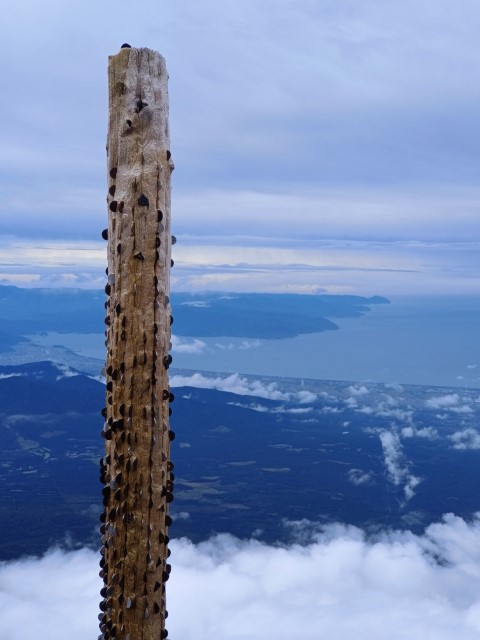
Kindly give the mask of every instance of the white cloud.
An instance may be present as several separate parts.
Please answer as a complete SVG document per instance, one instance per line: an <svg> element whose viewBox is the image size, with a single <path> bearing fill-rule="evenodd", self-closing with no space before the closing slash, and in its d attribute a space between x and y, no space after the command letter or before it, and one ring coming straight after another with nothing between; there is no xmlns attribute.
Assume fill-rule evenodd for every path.
<svg viewBox="0 0 480 640"><path fill-rule="evenodd" d="M375 415L385 417L389 417L394 418L399 421L408 422L412 420L413 413L411 410L393 409L385 408L384 404L380 403L374 410Z"/></svg>
<svg viewBox="0 0 480 640"><path fill-rule="evenodd" d="M437 409L445 409L454 413L461 414L469 414L473 413L473 409L467 404L459 404L462 402L468 402L468 399L459 397L461 396L457 392L440 396L436 396L429 399L425 402L426 408Z"/></svg>
<svg viewBox="0 0 480 640"><path fill-rule="evenodd" d="M369 389L363 385L360 386L356 385L350 385L347 390L354 396L360 397L366 395L370 393Z"/></svg>
<svg viewBox="0 0 480 640"><path fill-rule="evenodd" d="M189 301L180 303L180 306L188 306L198 308L206 308L210 307L210 303L206 301L199 300L195 300L193 301Z"/></svg>
<svg viewBox="0 0 480 640"><path fill-rule="evenodd" d="M37 267L57 269L57 273L62 270L80 265L85 266L89 265L98 268L105 268L107 256L105 243L84 241L70 242L56 240L27 242L22 240L17 240L2 238L0 246L0 262L3 267L12 266L19 264L33 268ZM61 274L64 278L67 274ZM69 275L66 279L72 279Z"/></svg>
<svg viewBox="0 0 480 640"><path fill-rule="evenodd" d="M453 443L453 447L458 450L463 450L480 449L480 433L475 429L471 427L468 427L449 436Z"/></svg>
<svg viewBox="0 0 480 640"><path fill-rule="evenodd" d="M433 427L425 427L418 429L411 425L402 428L401 433L402 437L406 438L410 438L417 437L432 440L439 438L438 430Z"/></svg>
<svg viewBox="0 0 480 640"><path fill-rule="evenodd" d="M39 640L60 640L65 635L65 628L69 629L69 635L72 640L82 640L98 636L97 616L99 599L98 558L91 550L84 550L68 553L56 550L50 552L40 559L28 558L16 562L0 564L0 607L2 614L0 621L0 639L5 640L19 640L23 638L35 638Z"/></svg>
<svg viewBox="0 0 480 640"><path fill-rule="evenodd" d="M185 598L194 600L200 589L202 599L196 602L195 611L201 618L182 616L180 630L170 623L171 632L186 639L200 627L219 640L238 639L286 640L293 637L317 640L324 635L332 639L378 640L393 637L421 640L428 636L436 640L473 639L480 629L480 600L477 595L480 581L479 523L469 527L463 520L449 516L444 523L432 526L423 538L406 533L385 534L369 542L359 529L334 525L315 535L308 546L295 545L287 549L267 547L255 542L241 542L228 537L217 538L197 547L182 542L182 549L189 553L189 559L172 572L179 582L176 593L169 595L173 617L176 604L185 611ZM200 587L205 581L209 586L206 594Z"/></svg>
<svg viewBox="0 0 480 640"><path fill-rule="evenodd" d="M56 376L56 380L62 380L60 379L75 377L83 374L71 368L64 364L58 362L53 364L54 367L59 370L60 374ZM98 379L97 377L92 379Z"/></svg>
<svg viewBox="0 0 480 640"><path fill-rule="evenodd" d="M253 396L274 400L297 402L301 404L307 404L315 401L318 396L308 391L301 391L292 393L279 391L276 383L267 383L261 380L243 377L238 374L233 374L222 377L222 376L211 377L200 373L195 373L189 376L180 375L176 374L171 376L170 383L172 387L190 386L194 387L220 390L240 395Z"/></svg>
<svg viewBox="0 0 480 640"><path fill-rule="evenodd" d="M360 469L353 468L348 471L348 478L351 483L357 486L368 484L372 481L372 472L366 472Z"/></svg>
<svg viewBox="0 0 480 640"><path fill-rule="evenodd" d="M460 398L458 393L453 393L451 394L447 394L440 396L436 396L429 399L425 402L426 406L429 408L435 409L450 408L459 404Z"/></svg>
<svg viewBox="0 0 480 640"><path fill-rule="evenodd" d="M457 407L452 407L450 410L455 413L460 414L470 414L474 412L474 410L468 405L465 404Z"/></svg>
<svg viewBox="0 0 480 640"><path fill-rule="evenodd" d="M230 342L226 343L222 343L218 342L214 344L216 348L222 350L227 350L232 351L237 350L247 350L257 348L263 344L261 340L257 339L252 340L243 340L237 343Z"/></svg>
<svg viewBox="0 0 480 640"><path fill-rule="evenodd" d="M416 640L474 640L480 632L480 519L469 523L450 514L440 523L431 525L422 537L406 532L385 532L369 540L360 529L334 524L322 528L307 521L293 524L301 534L308 530L310 537L306 544L293 544L287 547L265 545L255 540L241 541L226 534L196 545L184 539L171 541L172 574L167 586L168 628L170 637L188 640L288 640L294 637L315 640L325 636L332 640L382 640L389 638ZM0 565L0 637L5 640L61 640L67 628L69 640L84 640L98 636L97 618L100 584L98 576L98 554L87 550L66 553L55 551L40 559L31 558Z"/></svg>
<svg viewBox="0 0 480 640"><path fill-rule="evenodd" d="M404 457L403 448L399 437L397 433L393 431L383 431L379 434L384 456L384 461L388 474L389 478L394 485L403 485L403 488L406 501L410 500L415 494L415 489L422 480L411 473L409 466Z"/></svg>
<svg viewBox="0 0 480 640"><path fill-rule="evenodd" d="M387 417L394 418L398 421L411 422L413 413L411 410L399 409L398 406L399 400L386 393L382 393L379 400L375 395L376 404L369 405L360 403L370 401L372 391L363 385L350 385L347 389L352 395L344 400L345 404L348 408L353 409L358 413L369 415L375 415L381 417Z"/></svg>
<svg viewBox="0 0 480 640"><path fill-rule="evenodd" d="M313 407L294 407L286 408L285 406L269 407L257 403L253 404L246 404L238 402L229 402L227 404L256 411L261 413L284 414L302 415L313 411Z"/></svg>
<svg viewBox="0 0 480 640"><path fill-rule="evenodd" d="M403 388L401 384L393 382L395 383L387 383L384 385L386 389L390 389L398 392L399 393L403 392L404 389Z"/></svg>
<svg viewBox="0 0 480 640"><path fill-rule="evenodd" d="M363 413L367 415L373 415L385 418L394 418L400 422L406 422L408 423L412 421L413 411L404 409L392 409L392 403L388 402L380 402L374 406L370 406L366 405L362 407L358 407L358 403L354 402L353 403L351 398L347 400L347 405L358 413Z"/></svg>
<svg viewBox="0 0 480 640"><path fill-rule="evenodd" d="M257 348L261 346L262 345L262 341L258 339L254 339L256 340L242 340L238 348L241 350L247 350Z"/></svg>
<svg viewBox="0 0 480 640"><path fill-rule="evenodd" d="M321 412L327 414L332 414L339 413L343 412L343 409L335 406L330 406L326 405L321 408ZM349 423L344 423L344 425L348 424Z"/></svg>
<svg viewBox="0 0 480 640"><path fill-rule="evenodd" d="M314 393L306 390L302 390L295 393L294 396L296 399L300 404L307 403L312 403L316 401L318 396Z"/></svg>
<svg viewBox="0 0 480 640"><path fill-rule="evenodd" d="M178 353L196 354L200 354L204 352L207 346L205 342L198 339L194 339L190 341L184 339L172 334L171 338L172 346L172 351Z"/></svg>
<svg viewBox="0 0 480 640"><path fill-rule="evenodd" d="M2 270L0 274L0 281L4 284L12 284L17 286L38 287L66 287L102 289L105 284L105 269L107 260L105 243L79 240L75 242L56 239L46 240L33 239L28 240L0 235L0 263Z"/></svg>
<svg viewBox="0 0 480 640"><path fill-rule="evenodd" d="M384 453L385 465L392 481L395 485L399 485L402 481L404 477L404 471L400 465L403 455L402 446L399 438L396 433L389 431L382 431L379 435L383 450Z"/></svg>
<svg viewBox="0 0 480 640"><path fill-rule="evenodd" d="M374 414L375 413L375 409L373 407L365 406L364 406L356 410L358 413L362 413L368 415Z"/></svg>
<svg viewBox="0 0 480 640"><path fill-rule="evenodd" d="M251 410L256 411L260 413L267 413L272 411L272 408L267 406L256 403L252 404L247 404L239 402L230 402L229 405L236 406L241 408L245 408Z"/></svg>
<svg viewBox="0 0 480 640"><path fill-rule="evenodd" d="M176 512L175 515L175 519L184 521L185 520L189 520L190 518L190 514L187 512L181 511L183 512Z"/></svg>

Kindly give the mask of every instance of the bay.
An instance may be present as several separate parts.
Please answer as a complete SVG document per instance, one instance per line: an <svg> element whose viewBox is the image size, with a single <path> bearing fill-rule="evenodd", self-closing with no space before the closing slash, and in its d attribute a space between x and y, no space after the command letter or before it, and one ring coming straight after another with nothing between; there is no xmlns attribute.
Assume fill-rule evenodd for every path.
<svg viewBox="0 0 480 640"><path fill-rule="evenodd" d="M174 364L176 368L270 376L378 382L480 388L480 299L472 296L391 298L390 305L374 305L366 315L353 318L330 318L339 326L338 330L303 335L288 339L260 340L228 337L203 338L200 326L197 338L180 337L174 341ZM28 336L34 342L45 346L62 345L81 355L103 360L105 356L104 334L52 333Z"/></svg>
<svg viewBox="0 0 480 640"><path fill-rule="evenodd" d="M355 318L331 319L339 326L339 330L303 335L290 339L257 341L234 338L200 338L206 345L201 353L193 354L175 353L175 366L212 371L239 372L259 375L429 385L443 386L480 387L480 299L472 297L440 297L416 298L393 298L390 305L376 305L364 316Z"/></svg>

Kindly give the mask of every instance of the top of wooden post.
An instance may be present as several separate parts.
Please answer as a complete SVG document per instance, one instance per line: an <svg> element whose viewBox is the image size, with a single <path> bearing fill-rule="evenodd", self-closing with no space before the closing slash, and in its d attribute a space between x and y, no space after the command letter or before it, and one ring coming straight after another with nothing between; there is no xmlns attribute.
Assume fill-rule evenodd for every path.
<svg viewBox="0 0 480 640"><path fill-rule="evenodd" d="M131 159L136 147L144 145L143 154L143 170L148 170L148 165L158 161L147 152L152 146L169 150L168 103L168 76L165 59L159 52L146 48L124 47L116 54L109 57L109 132L119 138L120 155L114 159L118 163ZM136 144L128 144L131 139ZM134 134L141 133L140 137Z"/></svg>

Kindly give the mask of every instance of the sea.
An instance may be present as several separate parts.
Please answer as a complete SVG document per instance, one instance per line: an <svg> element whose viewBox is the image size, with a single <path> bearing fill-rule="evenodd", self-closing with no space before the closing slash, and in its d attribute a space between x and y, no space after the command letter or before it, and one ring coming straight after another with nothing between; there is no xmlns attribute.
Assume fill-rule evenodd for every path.
<svg viewBox="0 0 480 640"><path fill-rule="evenodd" d="M367 314L353 318L330 318L339 326L338 330L301 335L294 338L265 340L229 337L203 338L199 329L199 336L179 337L174 341L173 355L175 368L214 372L239 373L268 376L427 385L449 387L480 388L480 297L462 296L433 297L392 297L389 304L373 305ZM35 344L43 346L61 345L82 356L105 360L104 334L48 333L28 336Z"/></svg>

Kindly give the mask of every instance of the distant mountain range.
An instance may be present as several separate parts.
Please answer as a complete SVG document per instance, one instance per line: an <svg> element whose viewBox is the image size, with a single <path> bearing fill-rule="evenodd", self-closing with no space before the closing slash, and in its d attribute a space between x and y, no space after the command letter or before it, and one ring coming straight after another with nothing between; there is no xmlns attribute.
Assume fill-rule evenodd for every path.
<svg viewBox="0 0 480 640"><path fill-rule="evenodd" d="M307 531L311 522L341 521L369 528L401 527L419 531L449 510L466 518L480 508L477 488L480 479L478 422L479 412L478 391L461 392L455 389L283 379L262 379L174 371L175 398L172 424L177 436L173 444L176 481L172 534L198 541L218 532L229 532L241 537L257 537L268 542L289 540L292 521L301 522ZM43 362L0 368L0 559L42 552L55 542L70 545L99 544L98 519L101 509L101 486L98 480L98 462L103 450L101 410L106 392L103 383L70 368Z"/></svg>
<svg viewBox="0 0 480 640"><path fill-rule="evenodd" d="M226 294L208 293L202 294L172 293L171 298L175 324L175 334L179 336L224 336L271 339L288 337L338 328L331 318L355 317L367 313L372 305L389 303L387 299L376 296L368 298L357 296L278 294ZM106 297L103 291L71 289L25 289L12 286L0 286L0 353L10 349L31 334L45 332L76 333L102 333L104 329L104 304Z"/></svg>
<svg viewBox="0 0 480 640"><path fill-rule="evenodd" d="M338 329L332 318L357 317L369 312L371 305L388 303L388 299L377 296L368 298L348 295L315 295L245 293L241 294L173 294L172 299L175 321L175 335L208 337L223 336L270 339L294 337L303 334Z"/></svg>

